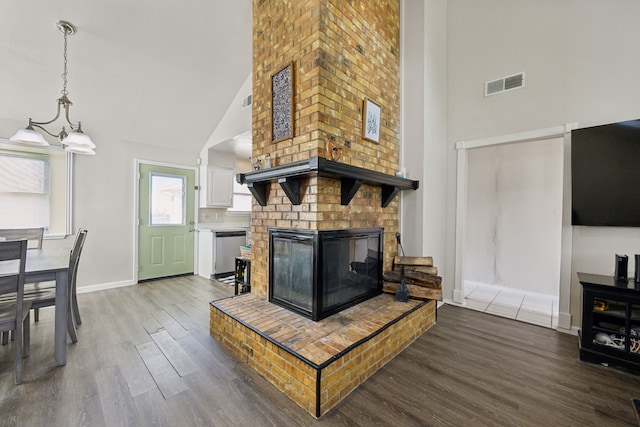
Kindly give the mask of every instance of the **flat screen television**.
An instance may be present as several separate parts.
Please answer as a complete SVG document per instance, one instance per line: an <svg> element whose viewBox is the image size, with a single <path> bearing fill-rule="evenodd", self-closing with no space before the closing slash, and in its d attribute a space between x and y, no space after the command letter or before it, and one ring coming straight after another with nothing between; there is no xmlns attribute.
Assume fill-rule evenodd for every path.
<svg viewBox="0 0 640 427"><path fill-rule="evenodd" d="M573 130L571 137L572 199L572 224L587 226L607 226L640 227L640 119Z"/></svg>

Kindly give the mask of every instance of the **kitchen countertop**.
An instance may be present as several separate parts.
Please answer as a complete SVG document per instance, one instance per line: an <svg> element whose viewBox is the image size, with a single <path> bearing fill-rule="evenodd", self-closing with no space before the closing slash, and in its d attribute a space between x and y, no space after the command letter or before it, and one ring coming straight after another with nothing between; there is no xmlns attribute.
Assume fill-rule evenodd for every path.
<svg viewBox="0 0 640 427"><path fill-rule="evenodd" d="M250 225L246 223L199 223L196 228L199 231L209 231L213 232L220 231L250 231Z"/></svg>

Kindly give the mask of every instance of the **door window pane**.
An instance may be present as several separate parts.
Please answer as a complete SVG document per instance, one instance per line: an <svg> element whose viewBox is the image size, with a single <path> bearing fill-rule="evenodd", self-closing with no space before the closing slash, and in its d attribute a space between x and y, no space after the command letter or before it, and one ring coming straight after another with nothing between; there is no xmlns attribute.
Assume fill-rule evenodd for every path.
<svg viewBox="0 0 640 427"><path fill-rule="evenodd" d="M185 177L150 173L150 225L185 225L186 206Z"/></svg>

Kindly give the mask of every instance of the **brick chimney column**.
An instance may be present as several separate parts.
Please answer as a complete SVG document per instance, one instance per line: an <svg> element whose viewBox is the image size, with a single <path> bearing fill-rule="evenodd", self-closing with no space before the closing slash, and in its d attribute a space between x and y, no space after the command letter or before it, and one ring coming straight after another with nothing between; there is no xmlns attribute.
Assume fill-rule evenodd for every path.
<svg viewBox="0 0 640 427"><path fill-rule="evenodd" d="M400 7L398 0L253 0L253 91L252 114L253 156L270 155L273 167L316 156L330 158L326 150L327 141L343 151L340 162L393 175L399 169ZM261 206L254 200L252 210L252 292L268 298L268 227L316 230L384 227L385 270L390 269L392 257L397 253L395 234L398 230L398 196L386 207L382 209L379 188L363 185L348 206L340 205L340 180L311 176L302 186L302 203L293 206L277 183L271 184L267 206ZM293 137L273 143L271 128L271 75L289 62L293 63L294 91ZM369 98L381 107L379 143L363 138L362 114L364 98Z"/></svg>

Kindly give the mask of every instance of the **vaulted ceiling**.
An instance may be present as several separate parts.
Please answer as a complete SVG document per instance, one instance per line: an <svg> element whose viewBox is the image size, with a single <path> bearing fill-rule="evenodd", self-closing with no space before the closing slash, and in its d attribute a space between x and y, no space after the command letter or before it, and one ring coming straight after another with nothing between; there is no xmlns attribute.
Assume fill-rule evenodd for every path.
<svg viewBox="0 0 640 427"><path fill-rule="evenodd" d="M62 88L63 52L63 36L55 24L62 19L76 25L77 33L68 38L68 92L72 101L71 120L82 121L84 130L99 144L114 140L168 147L180 147L197 151L205 144L244 81L250 75L252 57L251 0L190 0L186 1L118 0L0 0L0 138L9 138L18 128L26 126L29 116L38 121L50 120L55 114L56 102Z"/></svg>

